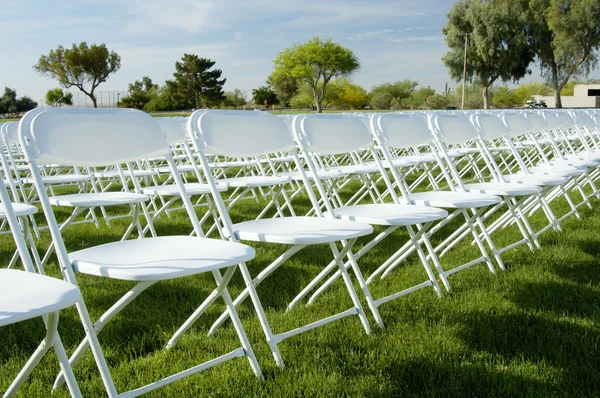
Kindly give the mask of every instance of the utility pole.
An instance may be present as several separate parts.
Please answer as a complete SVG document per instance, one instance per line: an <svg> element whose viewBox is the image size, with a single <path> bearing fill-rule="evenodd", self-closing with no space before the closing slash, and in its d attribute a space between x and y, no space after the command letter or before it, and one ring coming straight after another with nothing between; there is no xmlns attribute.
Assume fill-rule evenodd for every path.
<svg viewBox="0 0 600 398"><path fill-rule="evenodd" d="M461 109L464 110L465 102L465 86L466 80L467 62L467 58L468 38L469 34L467 32L465 35L465 41L464 60L463 77L462 98L462 104Z"/></svg>

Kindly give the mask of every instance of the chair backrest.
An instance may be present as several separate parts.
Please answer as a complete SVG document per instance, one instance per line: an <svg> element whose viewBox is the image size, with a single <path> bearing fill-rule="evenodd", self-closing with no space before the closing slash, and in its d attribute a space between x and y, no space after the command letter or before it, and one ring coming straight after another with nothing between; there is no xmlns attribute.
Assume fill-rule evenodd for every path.
<svg viewBox="0 0 600 398"><path fill-rule="evenodd" d="M159 124L150 116L144 112L135 110L107 109L48 108L40 111L34 110L25 115L19 124L19 138L27 160L42 163L54 163L77 166L98 166L118 164L145 158L163 156L169 152L169 145Z"/></svg>
<svg viewBox="0 0 600 398"><path fill-rule="evenodd" d="M187 123L188 130L199 142L204 152L231 157L250 157L291 150L295 146L288 128L283 120L269 113L263 112L235 111L207 111L198 116L192 115Z"/></svg>
<svg viewBox="0 0 600 398"><path fill-rule="evenodd" d="M3 126L5 134L6 140L7 138L8 143L14 144L18 144L19 143L18 132L18 127L19 123L17 122L8 122L3 125Z"/></svg>
<svg viewBox="0 0 600 398"><path fill-rule="evenodd" d="M484 140L493 140L503 136L509 135L510 131L498 116L493 114L487 113L479 113L472 116L472 119L477 125L480 129L480 134Z"/></svg>
<svg viewBox="0 0 600 398"><path fill-rule="evenodd" d="M563 127L562 121L561 120L558 116L557 112L553 111L545 111L541 113L547 123L547 127L551 129L559 129Z"/></svg>
<svg viewBox="0 0 600 398"><path fill-rule="evenodd" d="M575 111L571 113L575 120L576 125L580 127L584 127L589 129L593 129L597 127L593 119L587 113L580 111Z"/></svg>
<svg viewBox="0 0 600 398"><path fill-rule="evenodd" d="M557 116L561 123L563 128L565 129L569 129L575 127L575 122L571 115L569 113L565 112L557 112Z"/></svg>
<svg viewBox="0 0 600 398"><path fill-rule="evenodd" d="M155 119L161 128L166 137L167 140L170 145L181 143L186 141L187 137L185 126L185 118L182 123L181 121L166 117L159 117Z"/></svg>
<svg viewBox="0 0 600 398"><path fill-rule="evenodd" d="M541 115L535 112L527 112L526 111L525 116L530 123L534 132L540 132L546 130L549 126L549 124L547 120Z"/></svg>
<svg viewBox="0 0 600 398"><path fill-rule="evenodd" d="M432 124L436 132L439 133L439 138L443 141L450 144L458 144L477 139L478 136L474 126L466 115L435 114L437 115L432 115Z"/></svg>
<svg viewBox="0 0 600 398"><path fill-rule="evenodd" d="M432 139L431 132L428 127L427 122L422 116L414 114L380 114L372 118L371 128L377 128L380 137L385 141L387 145L393 148L409 148L429 144Z"/></svg>
<svg viewBox="0 0 600 398"><path fill-rule="evenodd" d="M508 128L510 132L510 136L515 137L520 136L524 134L530 133L533 129L531 124L522 112L515 112L511 113L506 113L501 116L502 121Z"/></svg>
<svg viewBox="0 0 600 398"><path fill-rule="evenodd" d="M343 115L306 115L295 119L297 124L293 127L296 139L303 140L305 149L324 154L334 154L345 153L365 149L369 147L373 144L372 136L368 128L359 117Z"/></svg>

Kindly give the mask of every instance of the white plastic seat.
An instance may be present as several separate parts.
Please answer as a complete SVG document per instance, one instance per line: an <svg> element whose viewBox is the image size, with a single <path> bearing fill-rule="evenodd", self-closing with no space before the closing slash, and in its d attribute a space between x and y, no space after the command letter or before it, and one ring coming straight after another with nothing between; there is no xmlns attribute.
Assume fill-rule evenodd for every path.
<svg viewBox="0 0 600 398"><path fill-rule="evenodd" d="M408 199L415 204L445 208L467 209L476 207L489 206L499 203L502 199L498 196L490 194L485 194L465 192L447 191L430 191L426 192L408 193Z"/></svg>
<svg viewBox="0 0 600 398"><path fill-rule="evenodd" d="M261 242L266 242L297 245L295 244L308 245L326 243L352 239L372 233L372 228L366 228L364 224L350 221L342 221L331 218L305 217L295 217L292 219L280 218L256 220L234 224L233 229L237 239Z"/></svg>
<svg viewBox="0 0 600 398"><path fill-rule="evenodd" d="M71 183L88 182L93 180L93 176L86 174L61 174L59 175L48 175L42 176L42 181L47 185L66 184ZM33 178L27 177L22 179L23 182L27 184L33 184L34 182Z"/></svg>
<svg viewBox="0 0 600 398"><path fill-rule="evenodd" d="M218 185L222 185L226 187L258 187L273 186L278 185L285 184L291 181L293 179L289 176L247 176L245 177L238 177L226 178L220 179L216 181Z"/></svg>
<svg viewBox="0 0 600 398"><path fill-rule="evenodd" d="M141 189L141 193L149 195L168 196L180 196L180 191L176 185L166 185L160 186L145 187ZM208 184L204 183L186 183L184 185L187 193L191 195L195 195L206 194L210 193L210 188ZM224 184L218 184L217 187L220 192L224 192L228 190L228 187Z"/></svg>
<svg viewBox="0 0 600 398"><path fill-rule="evenodd" d="M332 170L320 170L317 174L319 179L324 180L338 178L342 178L345 174L339 169L334 169ZM290 177L295 181L302 181L303 177L299 171L293 171L289 172L284 172L280 173L281 176L285 176ZM308 174L305 169L305 175L310 179L314 178L312 175Z"/></svg>
<svg viewBox="0 0 600 398"><path fill-rule="evenodd" d="M436 207L412 205L398 205L390 203L382 206L381 204L370 204L347 206L339 208L333 210L333 214L340 219L360 222L377 225L389 225L402 226L422 224L442 219L448 215L447 211ZM326 216L330 212L325 212Z"/></svg>
<svg viewBox="0 0 600 398"><path fill-rule="evenodd" d="M474 183L464 184L464 188L469 192L474 192L483 193L501 196L518 196L529 195L541 192L542 188L536 185L529 185L514 183L510 183L506 182L502 183L498 182L490 182L488 183Z"/></svg>
<svg viewBox="0 0 600 398"><path fill-rule="evenodd" d="M211 239L199 239L195 237L175 236L165 236L148 239L140 239L109 243L69 253L69 257L76 272L116 279L135 281L154 281L178 278L219 269L252 259L255 253L252 248L231 242Z"/></svg>
<svg viewBox="0 0 600 398"><path fill-rule="evenodd" d="M29 216L37 213L38 209L34 206L26 204L20 203L13 203L12 205L14 212L17 217ZM0 219L6 219L6 210L4 204L0 203Z"/></svg>
<svg viewBox="0 0 600 398"><path fill-rule="evenodd" d="M49 197L49 200L52 205L74 207L85 207L108 206L146 202L149 199L147 195L128 192L93 192L91 193L85 193L62 195Z"/></svg>
<svg viewBox="0 0 600 398"><path fill-rule="evenodd" d="M61 280L30 272L8 269L0 269L0 327L10 324L42 316L52 312L56 312L74 305L80 298L79 289L74 285Z"/></svg>

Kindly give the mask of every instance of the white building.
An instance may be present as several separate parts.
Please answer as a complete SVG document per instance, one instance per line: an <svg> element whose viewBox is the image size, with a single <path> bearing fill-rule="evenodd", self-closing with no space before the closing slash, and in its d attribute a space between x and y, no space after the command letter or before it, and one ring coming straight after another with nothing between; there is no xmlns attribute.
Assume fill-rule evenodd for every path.
<svg viewBox="0 0 600 398"><path fill-rule="evenodd" d="M574 96L561 96L561 99L563 108L600 108L600 84L579 84L574 86ZM548 108L555 108L555 100L554 96L546 96L534 95L535 100L538 102L543 101L547 104Z"/></svg>

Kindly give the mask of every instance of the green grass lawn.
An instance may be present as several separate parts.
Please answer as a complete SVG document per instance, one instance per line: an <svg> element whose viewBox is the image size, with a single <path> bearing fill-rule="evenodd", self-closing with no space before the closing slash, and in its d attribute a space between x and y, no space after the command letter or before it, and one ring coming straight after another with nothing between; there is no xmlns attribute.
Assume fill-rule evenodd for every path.
<svg viewBox="0 0 600 398"><path fill-rule="evenodd" d="M276 367L250 302L244 303L238 311L266 378L263 383L254 377L246 359L233 360L148 394L157 397L228 396L302 397L307 396L458 396L462 397L497 396L599 396L600 390L600 217L598 200L593 210L581 207L582 221L572 217L563 222L564 233L546 232L540 239L543 249L532 253L523 245L502 256L509 270L493 276L483 264L450 276L453 292L439 299L430 287L380 306L386 329L378 329L368 313L374 333L366 336L357 317L351 317L286 340L280 346L286 365L282 371ZM129 390L224 353L238 346L234 330L228 322L215 336L207 337L208 328L224 308L221 302L211 308L171 351L163 349L170 336L212 290L213 284L208 274L160 283L149 289L103 330L99 338L119 392ZM292 329L302 323L346 309L352 305L340 281L310 307L300 306L285 314L286 305L329 259L326 247L312 247L301 252L257 288L274 332ZM4 391L43 337L43 325L40 319L0 328L0 391ZM133 284L81 275L81 290L94 320ZM69 251L119 238L128 220L119 220L98 230L90 223L67 228L65 236ZM389 277L369 285L374 295L380 297L425 280L425 274L416 257L411 257ZM53 353L46 356L19 392L22 397L47 396L59 366ZM74 369L84 396L103 396L105 391L90 353ZM398 232L359 261L363 274L368 275L406 240L406 234ZM62 311L59 328L66 349L70 354L84 334L74 309ZM160 234L187 234L192 229L182 211L155 223ZM286 248L270 245L254 245L258 257L248 264L254 276ZM478 255L467 239L442 259L442 265L453 265ZM251 219L262 204L245 200L231 211L234 221ZM15 249L10 236L0 236L0 255L6 264ZM492 236L501 244L517 240L516 230L506 229ZM233 297L245 287L238 272L229 285ZM450 233L458 224L449 225L434 236L437 242ZM552 207L559 213L566 210L565 203L558 201ZM47 266L48 274L58 275L56 262ZM46 232L39 243L40 250L50 242ZM56 397L68 396L66 388L54 393ZM532 221L536 227L542 226L539 213ZM60 218L68 214L59 210Z"/></svg>

